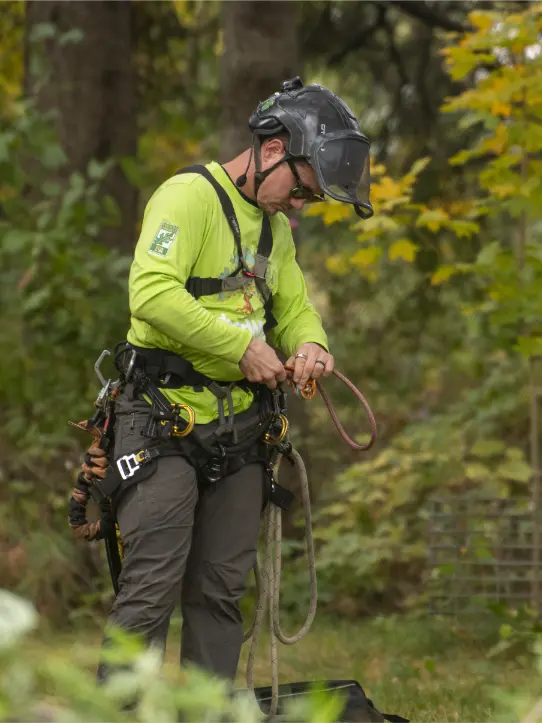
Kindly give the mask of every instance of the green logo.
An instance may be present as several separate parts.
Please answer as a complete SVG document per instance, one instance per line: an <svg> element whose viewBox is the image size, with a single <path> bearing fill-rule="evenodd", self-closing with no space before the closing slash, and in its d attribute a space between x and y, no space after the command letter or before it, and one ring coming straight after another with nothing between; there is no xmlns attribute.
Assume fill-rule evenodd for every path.
<svg viewBox="0 0 542 723"><path fill-rule="evenodd" d="M164 222L162 222L156 234L151 243L148 253L161 257L166 257L176 237L179 230L177 226Z"/></svg>
<svg viewBox="0 0 542 723"><path fill-rule="evenodd" d="M273 105L274 105L275 101L275 97L273 95L272 97L266 100L262 103L260 107L260 111L263 112L265 111Z"/></svg>

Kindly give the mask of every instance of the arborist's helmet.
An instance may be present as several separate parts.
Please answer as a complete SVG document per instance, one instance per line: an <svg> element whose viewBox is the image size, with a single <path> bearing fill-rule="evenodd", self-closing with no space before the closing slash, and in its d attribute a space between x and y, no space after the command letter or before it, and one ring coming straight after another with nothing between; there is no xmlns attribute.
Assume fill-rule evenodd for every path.
<svg viewBox="0 0 542 723"><path fill-rule="evenodd" d="M259 104L249 120L249 127L260 145L266 138L286 131L289 135L287 155L282 161L302 159L310 163L316 174L320 186L325 194L339 201L353 204L356 212L362 218L367 219L373 216L374 211L369 199L370 183L369 139L363 134L353 113L339 97L325 87L315 84L304 86L300 77L281 83L281 90ZM255 148L256 176L260 184L267 173L260 173L259 152Z"/></svg>

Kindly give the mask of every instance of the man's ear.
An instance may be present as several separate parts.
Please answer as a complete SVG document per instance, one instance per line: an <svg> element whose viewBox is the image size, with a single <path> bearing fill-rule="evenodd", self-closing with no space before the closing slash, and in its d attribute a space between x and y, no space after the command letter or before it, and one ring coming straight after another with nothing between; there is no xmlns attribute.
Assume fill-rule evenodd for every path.
<svg viewBox="0 0 542 723"><path fill-rule="evenodd" d="M265 160L269 160L278 159L285 155L286 151L286 144L282 139L278 138L273 138L265 141L262 147L262 155Z"/></svg>

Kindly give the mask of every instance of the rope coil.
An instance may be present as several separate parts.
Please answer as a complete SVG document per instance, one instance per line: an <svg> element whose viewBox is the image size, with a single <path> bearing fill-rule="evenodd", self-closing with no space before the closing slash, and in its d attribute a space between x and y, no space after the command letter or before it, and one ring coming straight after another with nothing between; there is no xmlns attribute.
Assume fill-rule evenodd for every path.
<svg viewBox="0 0 542 723"><path fill-rule="evenodd" d="M266 611L268 616L270 635L270 648L272 687L271 706L264 720L269 720L277 713L279 677L278 668L278 641L285 645L292 645L300 641L309 631L315 618L317 606L317 583L314 544L312 532L310 497L308 479L304 463L299 453L293 448L290 455L298 471L300 481L304 516L305 540L311 591L309 609L305 620L298 632L291 636L285 636L280 624L280 591L282 551L282 510L272 503L268 504L265 515L265 558L263 568L257 563L254 569L257 592L257 605L255 615L251 626L245 635L244 641L252 638L247 664L246 677L247 688L254 694L254 667L258 642L262 631ZM282 458L281 454L275 468L277 476Z"/></svg>

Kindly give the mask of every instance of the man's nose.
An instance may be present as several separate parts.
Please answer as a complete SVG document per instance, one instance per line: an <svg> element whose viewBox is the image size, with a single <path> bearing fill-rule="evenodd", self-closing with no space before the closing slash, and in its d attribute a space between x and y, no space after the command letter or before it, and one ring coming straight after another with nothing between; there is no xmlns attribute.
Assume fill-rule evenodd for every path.
<svg viewBox="0 0 542 723"><path fill-rule="evenodd" d="M293 208L297 210L301 210L303 209L306 202L306 199L302 199L290 198L290 203Z"/></svg>

